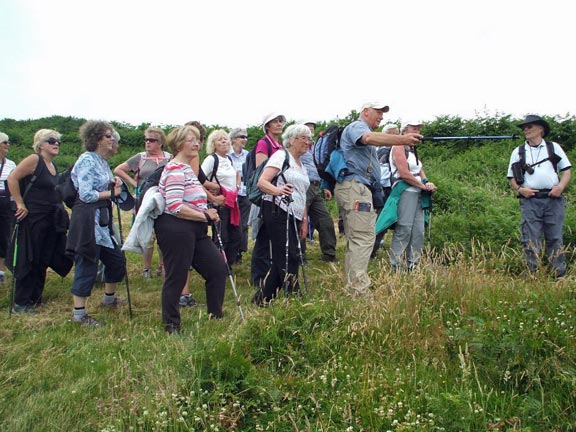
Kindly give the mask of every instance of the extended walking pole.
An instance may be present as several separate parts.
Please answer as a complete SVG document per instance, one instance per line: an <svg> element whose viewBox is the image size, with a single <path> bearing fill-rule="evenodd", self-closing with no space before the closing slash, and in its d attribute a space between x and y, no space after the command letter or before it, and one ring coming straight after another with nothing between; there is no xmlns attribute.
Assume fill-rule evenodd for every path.
<svg viewBox="0 0 576 432"><path fill-rule="evenodd" d="M127 299L129 310L129 318L132 319L133 317L132 307L131 300L128 274L126 254L122 249L123 245L123 234L122 229L121 214L119 205L116 196L113 201L116 205L118 218L119 231L120 243L120 247L124 263L125 271L125 279L127 294Z"/></svg>
<svg viewBox="0 0 576 432"><path fill-rule="evenodd" d="M293 212L292 212L294 231L295 229L295 236L296 236L299 255L303 278L305 289L307 295L309 291L308 284L305 269L305 264L301 246L300 241L299 233L296 221L296 219ZM289 218L290 214L288 211L287 217ZM305 224L305 221L300 222ZM289 210L291 210L291 207L289 207Z"/></svg>
<svg viewBox="0 0 576 432"><path fill-rule="evenodd" d="M218 247L220 251L226 265L228 274L232 287L235 297L236 301L241 317L242 321L245 322L245 319L238 294L232 273L232 271L227 259L219 229L218 228L216 222L213 221L212 224L214 230L218 241Z"/></svg>
<svg viewBox="0 0 576 432"><path fill-rule="evenodd" d="M287 210L286 223L286 228L285 233L286 237L285 248L285 264L284 287L284 292L287 297L290 291L289 288L290 279L289 281L289 274L288 270L289 262L289 228L290 230L289 221L289 213ZM283 198L289 207L291 201L286 200L288 199Z"/></svg>
<svg viewBox="0 0 576 432"><path fill-rule="evenodd" d="M514 135L502 136L457 136L447 137L449 136L441 137L437 137L425 136L420 139L421 142L428 141L449 141L472 140L506 140L510 139L514 140L520 137L515 133Z"/></svg>
<svg viewBox="0 0 576 432"><path fill-rule="evenodd" d="M12 281L10 293L9 306L9 317L11 317L13 306L14 308L15 296L16 274L16 269L18 249L18 239L19 225L18 221L15 225L12 235L12 244L14 245L13 249L12 270Z"/></svg>

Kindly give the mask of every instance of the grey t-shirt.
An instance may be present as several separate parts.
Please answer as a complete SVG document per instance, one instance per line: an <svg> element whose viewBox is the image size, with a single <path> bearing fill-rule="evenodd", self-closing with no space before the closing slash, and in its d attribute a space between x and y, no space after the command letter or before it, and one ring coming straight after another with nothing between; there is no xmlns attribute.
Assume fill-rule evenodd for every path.
<svg viewBox="0 0 576 432"><path fill-rule="evenodd" d="M372 131L368 124L362 120L357 120L348 125L343 131L340 143L340 147L344 156L348 168L351 173L347 176L346 180L353 179L368 186L375 182L379 182L381 175L375 146L362 144L361 139L364 134Z"/></svg>
<svg viewBox="0 0 576 432"><path fill-rule="evenodd" d="M141 152L128 159L126 162L131 171L135 173L138 187L140 186L147 177L159 167L167 164L172 159L172 155L168 152L163 151L163 154L159 156L152 156L147 154L147 152Z"/></svg>

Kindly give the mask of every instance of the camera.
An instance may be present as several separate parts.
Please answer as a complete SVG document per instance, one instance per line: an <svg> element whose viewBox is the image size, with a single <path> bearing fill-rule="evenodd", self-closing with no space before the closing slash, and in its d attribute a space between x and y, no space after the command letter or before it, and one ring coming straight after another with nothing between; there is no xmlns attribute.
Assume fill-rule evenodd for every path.
<svg viewBox="0 0 576 432"><path fill-rule="evenodd" d="M523 167L522 167L524 171L531 175L534 174L534 168L531 166L525 163Z"/></svg>

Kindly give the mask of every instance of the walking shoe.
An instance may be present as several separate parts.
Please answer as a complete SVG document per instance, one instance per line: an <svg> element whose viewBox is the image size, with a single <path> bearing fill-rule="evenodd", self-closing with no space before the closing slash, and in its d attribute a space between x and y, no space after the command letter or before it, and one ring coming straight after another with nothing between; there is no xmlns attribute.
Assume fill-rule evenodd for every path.
<svg viewBox="0 0 576 432"><path fill-rule="evenodd" d="M150 270L151 269L144 269L142 273L142 277L145 279L152 279L152 274Z"/></svg>
<svg viewBox="0 0 576 432"><path fill-rule="evenodd" d="M33 315L37 313L33 306L31 305L23 305L23 306L16 304L15 303L12 309L12 313L20 313Z"/></svg>
<svg viewBox="0 0 576 432"><path fill-rule="evenodd" d="M165 331L170 335L177 335L181 333L181 330L179 325L171 324L166 324L165 327Z"/></svg>
<svg viewBox="0 0 576 432"><path fill-rule="evenodd" d="M104 326L104 322L97 320L91 316L87 314L86 314L80 320L76 320L73 316L71 320L71 321L75 323L79 323L81 326L86 327L100 327Z"/></svg>
<svg viewBox="0 0 576 432"><path fill-rule="evenodd" d="M331 255L323 254L321 259L325 262L337 262L337 258L335 256Z"/></svg>
<svg viewBox="0 0 576 432"><path fill-rule="evenodd" d="M158 266L158 267L156 271L156 275L157 277L161 277L163 274L163 266L162 265Z"/></svg>
<svg viewBox="0 0 576 432"><path fill-rule="evenodd" d="M200 306L192 296L191 294L187 294L189 295L184 295L180 297L179 306L182 307L191 307Z"/></svg>
<svg viewBox="0 0 576 432"><path fill-rule="evenodd" d="M109 308L115 308L128 302L127 301L127 300L117 297L114 297L114 301L110 303L106 303L102 302L101 305L102 307Z"/></svg>

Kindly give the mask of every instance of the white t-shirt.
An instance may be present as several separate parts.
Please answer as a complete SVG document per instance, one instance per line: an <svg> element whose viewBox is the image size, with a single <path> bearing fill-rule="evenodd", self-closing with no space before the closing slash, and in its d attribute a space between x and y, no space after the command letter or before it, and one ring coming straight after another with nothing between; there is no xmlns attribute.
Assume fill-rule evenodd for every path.
<svg viewBox="0 0 576 432"><path fill-rule="evenodd" d="M525 143L525 160L528 165L533 165L534 173L529 175L528 171L524 173L524 182L521 186L537 189L550 189L559 183L558 175L554 170L552 163L549 160L537 165L538 162L548 158L548 154L545 139L537 146L532 148L529 144ZM571 167L570 162L560 145L554 142L553 145L555 154L562 158L556 167L561 171ZM520 160L517 146L512 153L509 164L507 178L513 178L512 168L512 164Z"/></svg>
<svg viewBox="0 0 576 432"><path fill-rule="evenodd" d="M289 159L289 167L284 171L283 175L279 176L276 186L281 187L287 183L293 184L293 190L292 197L293 201L290 205L290 211L298 220L302 220L306 204L306 193L310 184L306 168L301 162L300 166L288 151ZM287 150L277 150L266 162L267 166L274 167L281 170L284 163ZM274 196L267 194L263 194L263 200L270 201L274 200L275 203L281 207L284 211L288 211L286 203L282 201L281 197Z"/></svg>
<svg viewBox="0 0 576 432"><path fill-rule="evenodd" d="M216 174L213 181L217 179L221 186L228 190L236 190L236 180L237 172L233 164L227 156L222 157L214 153L218 158L218 166ZM212 154L206 156L201 166L204 173L209 181L211 180L214 166L214 156Z"/></svg>
<svg viewBox="0 0 576 432"><path fill-rule="evenodd" d="M0 163L1 168L2 166L0 177L0 195L5 195L6 193L6 181L8 177L9 174L15 169L16 165L12 160L5 158L3 164L1 160Z"/></svg>
<svg viewBox="0 0 576 432"><path fill-rule="evenodd" d="M407 158L408 166L411 174L419 181L421 181L420 173L423 167L423 166L419 158L418 161L414 153L410 151ZM394 157L394 149L390 153L390 169L393 177L398 177L398 169L395 162ZM421 189L411 186L406 190L413 191L419 191Z"/></svg>

